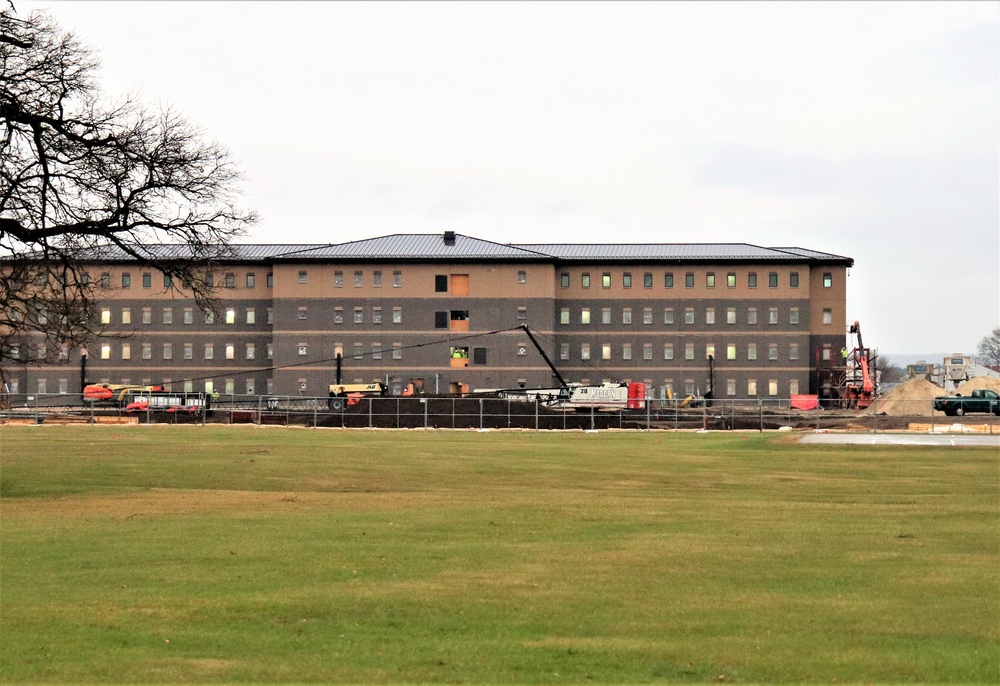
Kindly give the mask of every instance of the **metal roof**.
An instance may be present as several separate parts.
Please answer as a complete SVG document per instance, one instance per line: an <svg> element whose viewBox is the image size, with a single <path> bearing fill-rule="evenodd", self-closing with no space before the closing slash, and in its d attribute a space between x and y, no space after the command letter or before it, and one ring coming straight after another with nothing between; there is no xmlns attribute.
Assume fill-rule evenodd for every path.
<svg viewBox="0 0 1000 686"><path fill-rule="evenodd" d="M580 244L502 244L455 233L453 242L446 242L445 235L440 234L394 234L351 242L323 244L232 244L226 247L228 253L213 258L220 261L265 261L396 260L432 261L445 260L606 261L798 261L842 262L852 267L853 258L797 247L772 248L742 243ZM144 246L151 260L198 258L187 244L149 244ZM79 259L97 261L128 261L132 259L114 245L88 249Z"/></svg>

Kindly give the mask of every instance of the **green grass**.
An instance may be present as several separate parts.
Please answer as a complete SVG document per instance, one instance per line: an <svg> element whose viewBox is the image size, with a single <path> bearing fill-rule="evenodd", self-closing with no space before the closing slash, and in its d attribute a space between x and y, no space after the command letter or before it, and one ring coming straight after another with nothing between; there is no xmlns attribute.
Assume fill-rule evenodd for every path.
<svg viewBox="0 0 1000 686"><path fill-rule="evenodd" d="M0 427L0 682L263 683L406 683L894 682L1000 683L1000 455L993 449L800 446L780 437L755 434L389 432L209 427L36 427Z"/></svg>

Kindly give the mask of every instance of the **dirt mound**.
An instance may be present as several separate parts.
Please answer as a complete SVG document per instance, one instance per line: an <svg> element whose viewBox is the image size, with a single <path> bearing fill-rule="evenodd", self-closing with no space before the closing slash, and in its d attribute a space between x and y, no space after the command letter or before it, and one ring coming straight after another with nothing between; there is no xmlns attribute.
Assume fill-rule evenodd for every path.
<svg viewBox="0 0 1000 686"><path fill-rule="evenodd" d="M965 395L971 395L971 391L981 389L987 389L1000 393L1000 378L984 376L974 377L960 385L956 392Z"/></svg>
<svg viewBox="0 0 1000 686"><path fill-rule="evenodd" d="M907 381L897 386L887 393L879 398L877 404L864 410L863 414L871 414L876 411L891 416L910 416L914 415L929 416L934 412L931 401L936 397L946 395L945 390L923 378L918 377Z"/></svg>

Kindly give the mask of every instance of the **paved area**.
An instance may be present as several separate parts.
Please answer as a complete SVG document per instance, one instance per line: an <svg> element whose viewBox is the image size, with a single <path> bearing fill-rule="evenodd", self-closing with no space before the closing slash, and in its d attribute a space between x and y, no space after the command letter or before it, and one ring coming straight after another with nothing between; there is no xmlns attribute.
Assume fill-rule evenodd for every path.
<svg viewBox="0 0 1000 686"><path fill-rule="evenodd" d="M984 434L941 435L937 434L894 434L890 433L874 434L844 433L816 433L805 435L799 441L803 443L826 444L898 445L953 446L990 446L1000 448L1000 433L992 435Z"/></svg>

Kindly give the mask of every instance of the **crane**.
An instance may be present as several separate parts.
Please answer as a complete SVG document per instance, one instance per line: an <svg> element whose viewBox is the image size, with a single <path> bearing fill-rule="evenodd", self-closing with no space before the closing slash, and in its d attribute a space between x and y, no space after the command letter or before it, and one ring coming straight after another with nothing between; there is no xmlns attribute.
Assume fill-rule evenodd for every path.
<svg viewBox="0 0 1000 686"><path fill-rule="evenodd" d="M859 409L865 409L871 405L875 396L875 384L873 380L872 363L875 357L869 348L864 346L859 322L855 321L849 328L849 334L856 336L857 344L847 355L847 362L848 366L845 376L845 382L843 398L849 406Z"/></svg>

